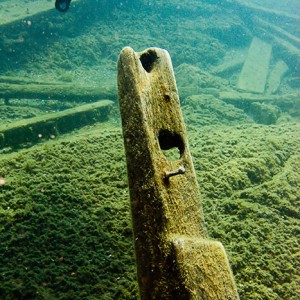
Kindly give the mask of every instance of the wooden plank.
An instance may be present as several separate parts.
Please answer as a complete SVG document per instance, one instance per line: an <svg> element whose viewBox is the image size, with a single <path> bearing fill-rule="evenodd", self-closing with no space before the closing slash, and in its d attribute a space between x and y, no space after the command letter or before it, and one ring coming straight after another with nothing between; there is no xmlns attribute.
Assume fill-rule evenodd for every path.
<svg viewBox="0 0 300 300"><path fill-rule="evenodd" d="M300 18L299 14L296 13L296 14L289 13L282 11L265 7L256 4L248 0L235 0L233 1L240 5L252 10L259 14L263 14L266 16L280 17L287 18L293 20L300 20Z"/></svg>
<svg viewBox="0 0 300 300"><path fill-rule="evenodd" d="M220 76L225 75L229 76L228 75L238 71L243 66L246 57L244 53L236 51L233 51L230 55L226 55L222 63L214 68L213 67L212 73Z"/></svg>
<svg viewBox="0 0 300 300"><path fill-rule="evenodd" d="M3 98L7 100L12 99L36 99L51 100L80 101L84 101L89 102L101 99L106 98L112 99L116 97L117 92L115 87L111 86L99 87L80 86L80 85L71 83L57 84L49 85L51 84L26 84L20 83L16 84L8 83L0 83L0 98Z"/></svg>
<svg viewBox="0 0 300 300"><path fill-rule="evenodd" d="M45 13L54 9L56 9L54 5L55 1L37 0L31 2L18 0L8 0L0 2L0 26L12 23L21 20L26 20L30 21L30 18L36 15L41 13ZM81 0L72 0L72 3L80 1Z"/></svg>
<svg viewBox="0 0 300 300"><path fill-rule="evenodd" d="M255 33L255 35L267 40L271 43L272 43L274 49L276 49L276 56L281 58L283 60L288 64L290 70L293 72L293 71L298 72L300 63L300 49L290 42L285 38L282 38L277 35L279 34L274 34L268 30L268 29L261 26L255 26L253 29Z"/></svg>
<svg viewBox="0 0 300 300"><path fill-rule="evenodd" d="M219 98L225 102L237 104L239 102L244 104L248 102L273 102L277 104L278 105L283 104L287 104L300 103L300 91L297 91L294 93L282 95L262 95L250 93L243 93L235 91L228 91L224 92L219 92Z"/></svg>
<svg viewBox="0 0 300 300"><path fill-rule="evenodd" d="M258 17L255 17L253 18L255 26L257 26L259 25L263 27L267 31L271 33L275 36L279 36L284 39L290 42L299 48L300 46L300 38L288 32L276 25L266 21Z"/></svg>
<svg viewBox="0 0 300 300"><path fill-rule="evenodd" d="M57 82L49 81L33 80L30 78L21 77L9 76L0 76L0 85L1 83L12 84L21 84L26 85L30 84L47 85L61 85L62 83L63 82L55 81Z"/></svg>
<svg viewBox="0 0 300 300"><path fill-rule="evenodd" d="M286 40L279 37L275 35L270 34L270 38L271 36L275 45L279 48L284 49L284 50L288 56L296 58L295 59L295 65L297 65L296 60L300 61L299 60L300 56L300 49L295 46Z"/></svg>
<svg viewBox="0 0 300 300"><path fill-rule="evenodd" d="M25 143L30 145L36 143L43 138L49 139L54 137L57 135L65 133L89 124L93 124L93 123L107 120L109 110L111 109L113 102L108 100L103 100L98 102L81 106L63 111L40 116L34 118L18 121L9 125L0 127L0 149L7 147L15 148Z"/></svg>
<svg viewBox="0 0 300 300"><path fill-rule="evenodd" d="M268 82L266 92L267 95L275 94L278 90L282 79L283 77L289 69L285 62L281 60L277 62L274 67L270 72L269 79L268 77Z"/></svg>
<svg viewBox="0 0 300 300"><path fill-rule="evenodd" d="M246 60L244 64L238 81L237 88L245 91L257 93L264 93L267 77L269 70L269 65L271 57L272 49L271 45L255 37L254 37L251 43Z"/></svg>

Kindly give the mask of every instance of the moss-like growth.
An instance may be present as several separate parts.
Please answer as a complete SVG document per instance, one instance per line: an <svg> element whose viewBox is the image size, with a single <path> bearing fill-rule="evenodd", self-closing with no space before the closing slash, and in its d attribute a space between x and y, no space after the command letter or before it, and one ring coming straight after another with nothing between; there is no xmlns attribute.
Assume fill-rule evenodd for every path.
<svg viewBox="0 0 300 300"><path fill-rule="evenodd" d="M129 199L127 188L125 157L120 129L101 130L99 126L86 136L79 133L72 138L37 146L32 150L0 159L0 174L5 177L7 184L0 186L0 229L0 249L3 254L0 258L2 269L0 276L0 299L28 298L33 299L95 298L104 299L137 299L137 290L131 233ZM189 134L190 147L201 191L205 217L209 235L224 243L236 279L241 299L299 299L299 245L297 240L299 233L299 184L300 180L299 125L284 124L272 127L248 124L235 126L208 126L200 128L190 125ZM25 171L24 164L34 159L34 173Z"/></svg>
<svg viewBox="0 0 300 300"><path fill-rule="evenodd" d="M2 268L1 272L0 299L61 299L66 298L83 299L87 297L95 297L101 300L104 294L107 299L136 299L135 268L129 216L129 207L125 171L126 170L121 143L120 134L111 132L110 135L86 140L66 142L57 145L41 146L30 153L17 155L8 160L1 160L0 173L6 175L6 185L0 186L1 216L0 226L1 230L0 248L2 253L0 261ZM112 149L119 148L119 153Z"/></svg>
<svg viewBox="0 0 300 300"><path fill-rule="evenodd" d="M188 125L201 126L207 125L228 124L238 124L253 123L252 119L251 119L245 114L243 110L237 108L218 99L212 95L203 94L201 95L194 95L187 97L184 102L183 111L185 119Z"/></svg>

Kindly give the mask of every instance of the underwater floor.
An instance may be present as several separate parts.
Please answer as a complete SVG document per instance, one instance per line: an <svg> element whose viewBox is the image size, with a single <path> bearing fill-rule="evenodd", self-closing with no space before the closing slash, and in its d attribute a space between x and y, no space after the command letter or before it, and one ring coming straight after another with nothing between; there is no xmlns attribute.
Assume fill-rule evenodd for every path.
<svg viewBox="0 0 300 300"><path fill-rule="evenodd" d="M298 16L246 4L242 0L226 1L220 5L218 1L155 1L95 1L88 8L85 1L78 0L66 15L61 15L50 9L43 13L28 13L19 20L0 25L0 299L138 299L138 295L125 157L117 97L117 58L122 47L129 45L139 52L152 45L168 49L172 59L191 151L199 185L206 225L210 238L220 241L225 247L236 282L241 300L300 300L300 133L299 60L300 56ZM250 85L243 91L242 71L247 61L258 61L260 43L273 51L265 51L265 59L255 64L263 66L262 72L270 74L264 80L264 92L252 91L257 74L248 73ZM11 4L8 9L12 15L17 6ZM0 8L4 8L7 1L0 1Z"/></svg>
<svg viewBox="0 0 300 300"><path fill-rule="evenodd" d="M2 299L84 299L137 299L137 293L125 158L120 127L100 125L80 130L77 134L39 145L1 159L0 173L5 175L6 184L0 186L1 216L1 235L0 246L3 251L1 258L1 281L0 294ZM193 126L188 127L190 147L202 195L202 200L209 236L224 243L234 273L241 299L299 299L299 214L298 210L300 195L299 183L300 179L299 124L284 124L271 127L247 124L232 126L208 126L201 128Z"/></svg>

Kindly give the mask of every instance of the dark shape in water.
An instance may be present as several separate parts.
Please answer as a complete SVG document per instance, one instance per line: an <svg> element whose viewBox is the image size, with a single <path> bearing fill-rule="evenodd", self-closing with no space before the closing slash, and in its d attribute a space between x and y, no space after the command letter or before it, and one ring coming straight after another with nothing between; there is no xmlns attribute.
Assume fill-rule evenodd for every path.
<svg viewBox="0 0 300 300"><path fill-rule="evenodd" d="M58 11L62 12L66 12L69 8L69 7L71 0L56 0L55 3L55 7Z"/></svg>

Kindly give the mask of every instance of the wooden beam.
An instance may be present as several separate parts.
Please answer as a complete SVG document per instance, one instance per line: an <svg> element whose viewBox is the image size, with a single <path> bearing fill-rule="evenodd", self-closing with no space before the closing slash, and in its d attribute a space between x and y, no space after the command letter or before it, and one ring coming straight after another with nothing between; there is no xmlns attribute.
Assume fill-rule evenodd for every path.
<svg viewBox="0 0 300 300"><path fill-rule="evenodd" d="M271 57L272 49L271 45L255 37L254 37L252 41L244 64L238 81L237 88L245 91L257 93L264 93L268 74L269 70L269 65Z"/></svg>
<svg viewBox="0 0 300 300"><path fill-rule="evenodd" d="M262 15L272 17L272 16L276 17L280 17L287 18L292 20L299 21L300 19L300 18L299 14L292 14L281 11L274 9L267 8L260 5L258 5L250 1L246 0L233 0L234 2L240 6L244 7L249 10L251 10ZM227 3L228 1L230 5L232 2L231 0L227 0Z"/></svg>
<svg viewBox="0 0 300 300"><path fill-rule="evenodd" d="M97 122L102 122L108 119L108 113L112 106L113 102L108 100L103 100L96 103L88 104L63 111L40 116L15 122L12 124L0 127L0 149L7 147L16 148L23 144L31 145L36 144L39 140L54 138L58 135L69 132L77 128Z"/></svg>
<svg viewBox="0 0 300 300"><path fill-rule="evenodd" d="M62 83L63 82L55 81L57 82L49 81L33 80L29 78L22 77L8 76L0 76L0 83L13 84L22 84L26 85L30 84L45 85L61 85Z"/></svg>
<svg viewBox="0 0 300 300"><path fill-rule="evenodd" d="M234 281L224 249L220 243L208 240L200 201L200 194L190 153L170 56L166 50L151 48L139 53L134 52L132 48L126 47L122 51L119 57L118 68L118 77L119 97L127 164L132 213L140 296L142 300L158 299L171 300L230 300L235 300L239 299Z"/></svg>
<svg viewBox="0 0 300 300"><path fill-rule="evenodd" d="M281 83L282 79L289 69L287 65L284 61L280 60L274 66L270 72L267 85L266 94L269 95L277 93Z"/></svg>
<svg viewBox="0 0 300 300"><path fill-rule="evenodd" d="M263 27L266 30L271 33L275 36L279 36L278 35L282 38L290 42L299 48L300 46L300 38L288 32L276 25L266 21L258 17L253 17L253 20L256 27L259 26Z"/></svg>
<svg viewBox="0 0 300 300"><path fill-rule="evenodd" d="M112 99L116 98L117 90L116 92L116 87L105 87L99 88L83 86L76 84L69 83L49 85L51 84L27 84L1 83L0 81L0 98L9 99L31 99L54 100L61 100L73 102L79 101L90 102L96 101L105 98Z"/></svg>
<svg viewBox="0 0 300 300"><path fill-rule="evenodd" d="M224 101L230 103L236 103L240 102L242 105L242 103L253 102L267 102L271 103L271 102L275 103L279 105L280 103L285 104L293 104L300 103L300 91L294 93L282 95L261 95L250 93L243 93L235 91L228 91L224 92L219 92L219 98Z"/></svg>

